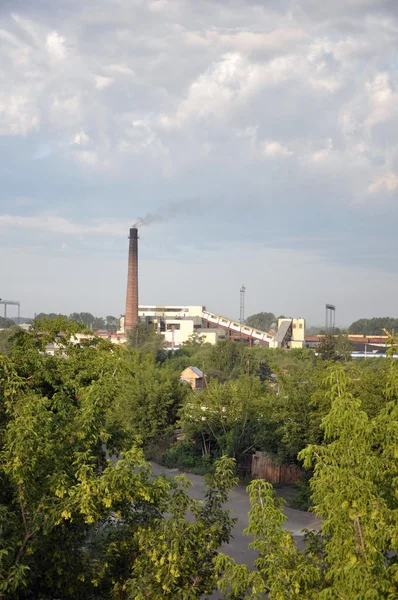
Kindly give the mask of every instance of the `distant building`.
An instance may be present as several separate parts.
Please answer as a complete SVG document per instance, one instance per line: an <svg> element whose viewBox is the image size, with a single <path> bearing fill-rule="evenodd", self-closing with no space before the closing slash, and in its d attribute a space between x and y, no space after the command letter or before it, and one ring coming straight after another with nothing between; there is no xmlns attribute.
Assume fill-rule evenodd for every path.
<svg viewBox="0 0 398 600"><path fill-rule="evenodd" d="M201 306L175 305L140 305L138 313L140 322L145 322L149 324L153 324L157 331L164 336L169 350L180 349L183 343L188 341L193 334L197 334L205 343L216 344L220 338L225 338L225 333L216 328L203 327L202 315L205 307ZM125 339L124 335L125 327L125 319L123 315L120 320L120 328L117 334L119 340Z"/></svg>
<svg viewBox="0 0 398 600"><path fill-rule="evenodd" d="M180 380L190 385L193 390L202 390L204 386L206 375L198 368L193 366L189 366L182 372L180 376Z"/></svg>

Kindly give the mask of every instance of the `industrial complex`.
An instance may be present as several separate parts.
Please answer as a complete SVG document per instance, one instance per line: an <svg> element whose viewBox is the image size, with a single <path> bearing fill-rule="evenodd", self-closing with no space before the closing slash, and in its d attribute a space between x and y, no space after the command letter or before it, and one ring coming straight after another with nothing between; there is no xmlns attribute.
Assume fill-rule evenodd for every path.
<svg viewBox="0 0 398 600"><path fill-rule="evenodd" d="M168 349L176 350L193 337L202 339L204 343L216 344L218 341L227 339L244 342L250 345L262 345L271 348L293 349L306 347L316 349L324 335L305 336L305 320L301 318L279 318L276 330L264 331L245 325L244 310L245 285L240 288L240 320L236 321L221 315L210 312L202 305L163 305L157 304L139 305L139 276L138 243L139 237L137 227L132 227L129 232L128 267L125 314L120 317L119 331L96 331L92 334L118 344L125 344L131 330L140 323L151 325L165 337ZM368 358L385 356L391 334L387 330L383 330L387 335L368 336L348 334L353 347L352 358ZM326 304L326 316L325 327L327 331L335 331L335 305ZM4 305L4 317L7 318L7 306L16 305L18 310L18 318L14 320L22 327L29 328L30 324L21 324L20 311L20 301L6 300L0 298L0 305Z"/></svg>
<svg viewBox="0 0 398 600"><path fill-rule="evenodd" d="M152 305L138 305L138 228L132 227L129 234L128 271L125 315L121 318L119 331L114 337L116 342L123 343L134 326L141 322L154 325L158 331L165 336L168 348L177 349L194 334L203 338L205 342L213 344L222 339L246 340L250 344L260 344L275 348L281 347L290 348L301 348L305 346L305 319L287 318L279 319L277 331L268 332L259 330L245 325L241 310L240 322L210 312L202 305L193 306L181 305L172 306Z"/></svg>

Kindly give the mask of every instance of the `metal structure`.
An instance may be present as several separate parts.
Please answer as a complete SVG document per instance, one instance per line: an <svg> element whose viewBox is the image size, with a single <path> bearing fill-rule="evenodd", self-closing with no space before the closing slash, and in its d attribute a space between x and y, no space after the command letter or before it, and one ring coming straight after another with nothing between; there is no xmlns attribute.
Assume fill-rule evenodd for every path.
<svg viewBox="0 0 398 600"><path fill-rule="evenodd" d="M334 331L335 329L335 313L336 309L335 305L327 304L325 306L325 328L326 332Z"/></svg>
<svg viewBox="0 0 398 600"><path fill-rule="evenodd" d="M258 341L270 343L274 341L274 336L268 333L245 325L207 311L203 311L202 316L202 320L216 327L222 327L237 335Z"/></svg>
<svg viewBox="0 0 398 600"><path fill-rule="evenodd" d="M134 326L138 324L138 228L131 228L129 234L128 274L126 300L125 325L125 332L128 333Z"/></svg>
<svg viewBox="0 0 398 600"><path fill-rule="evenodd" d="M245 321L245 315L244 317L245 307L245 295L246 287L242 284L240 291L240 317L239 321L241 325L243 325Z"/></svg>
<svg viewBox="0 0 398 600"><path fill-rule="evenodd" d="M20 319L20 301L6 300L0 298L0 304L4 305L4 316L6 319L7 315L7 306L10 305L16 305L18 308L18 323Z"/></svg>

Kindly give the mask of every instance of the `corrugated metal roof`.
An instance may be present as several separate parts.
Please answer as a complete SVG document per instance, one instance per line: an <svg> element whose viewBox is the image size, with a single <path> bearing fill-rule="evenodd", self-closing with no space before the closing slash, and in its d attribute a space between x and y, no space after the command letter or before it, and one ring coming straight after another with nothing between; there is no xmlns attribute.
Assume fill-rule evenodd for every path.
<svg viewBox="0 0 398 600"><path fill-rule="evenodd" d="M203 372L198 368L193 366L190 366L189 369L200 378L204 377L203 376Z"/></svg>

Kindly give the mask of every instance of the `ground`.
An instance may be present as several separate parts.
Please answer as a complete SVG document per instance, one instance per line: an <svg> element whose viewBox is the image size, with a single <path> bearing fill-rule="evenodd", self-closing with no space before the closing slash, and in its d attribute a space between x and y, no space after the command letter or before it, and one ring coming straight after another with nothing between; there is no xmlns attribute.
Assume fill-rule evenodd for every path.
<svg viewBox="0 0 398 600"><path fill-rule="evenodd" d="M244 563L252 567L257 554L252 550L248 549L249 537L243 535L243 531L248 525L248 512L250 507L248 494L244 486L237 486L231 492L228 506L232 511L232 516L237 518L236 524L233 530L233 537L230 542L221 548L224 553L230 555L239 563ZM311 513L285 507L284 511L289 520L286 523L286 529L292 532L299 547L302 543L303 539L302 529L318 530L320 523L316 516ZM191 496L197 499L204 499L204 477L186 472L186 476L193 485L189 492ZM165 473L171 477L179 473L178 469L171 469L152 463L153 474L158 475ZM277 490L279 496L283 490Z"/></svg>

